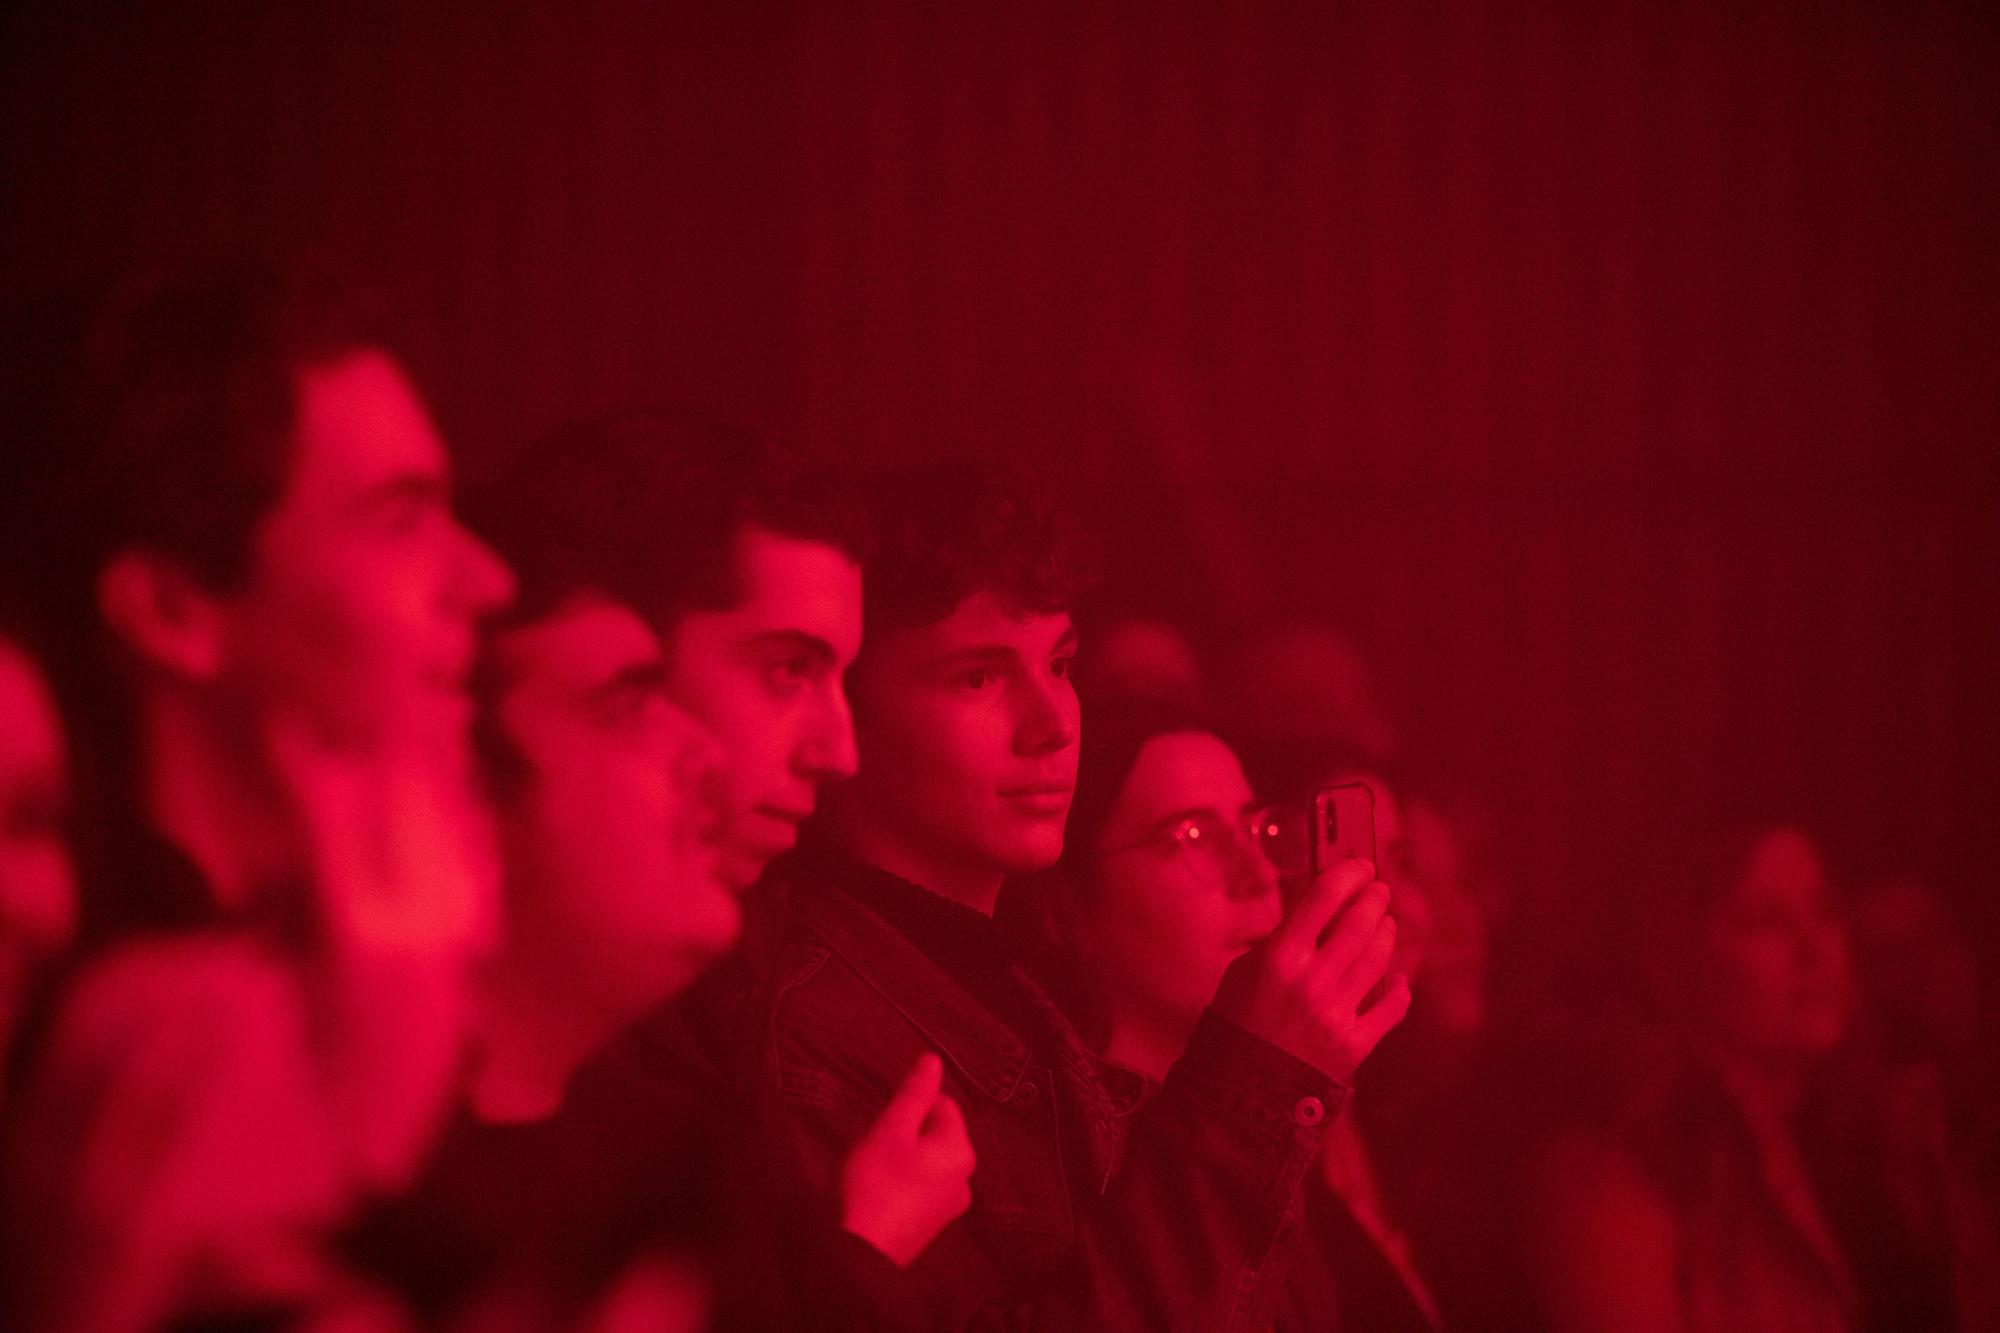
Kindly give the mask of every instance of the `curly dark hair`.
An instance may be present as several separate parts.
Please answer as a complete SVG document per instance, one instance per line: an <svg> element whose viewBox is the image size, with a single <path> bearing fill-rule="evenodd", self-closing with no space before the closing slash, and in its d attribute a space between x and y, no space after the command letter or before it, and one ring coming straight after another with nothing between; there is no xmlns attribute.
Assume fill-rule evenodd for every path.
<svg viewBox="0 0 2000 1333"><path fill-rule="evenodd" d="M735 556L738 535L752 529L828 545L861 562L866 556L865 526L849 488L835 470L741 428L680 405L630 406L565 423L537 440L497 476L465 497L468 520L511 561L520 587L510 621L532 622L578 591L595 591L630 606L665 629L692 610L724 610L740 599Z"/></svg>
<svg viewBox="0 0 2000 1333"><path fill-rule="evenodd" d="M1010 615L1050 614L1071 609L1092 583L1081 530L1040 481L1013 467L974 459L946 458L886 471L874 478L869 493L876 503L877 546L868 570L864 603L865 637L941 621L969 596L990 591Z"/></svg>

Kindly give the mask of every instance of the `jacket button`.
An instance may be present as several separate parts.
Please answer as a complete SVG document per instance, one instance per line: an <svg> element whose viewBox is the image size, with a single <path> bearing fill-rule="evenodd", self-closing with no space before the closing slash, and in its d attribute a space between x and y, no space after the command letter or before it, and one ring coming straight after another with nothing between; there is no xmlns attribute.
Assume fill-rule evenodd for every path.
<svg viewBox="0 0 2000 1333"><path fill-rule="evenodd" d="M1034 1107L1038 1101L1039 1093L1037 1085L1031 1081L1023 1081L1016 1090L1013 1099L1018 1105L1025 1109Z"/></svg>
<svg viewBox="0 0 2000 1333"><path fill-rule="evenodd" d="M1325 1107L1318 1097L1309 1095L1301 1098L1295 1105L1293 1115L1295 1122L1302 1126L1310 1127L1319 1125L1325 1117Z"/></svg>

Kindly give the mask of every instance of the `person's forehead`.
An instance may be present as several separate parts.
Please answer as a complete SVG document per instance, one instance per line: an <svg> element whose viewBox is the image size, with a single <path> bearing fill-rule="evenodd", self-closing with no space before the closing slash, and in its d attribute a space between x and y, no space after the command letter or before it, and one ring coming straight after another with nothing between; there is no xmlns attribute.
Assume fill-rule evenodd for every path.
<svg viewBox="0 0 2000 1333"><path fill-rule="evenodd" d="M982 591L969 596L942 621L897 632L909 651L932 658L966 650L992 647L1016 651L1030 657L1047 653L1075 632L1068 612L1032 613L1022 616L1010 615L991 592Z"/></svg>
<svg viewBox="0 0 2000 1333"><path fill-rule="evenodd" d="M623 671L657 662L662 654L658 636L634 610L604 598L582 597L564 603L549 615L527 625L509 629L497 635L492 649L508 689L532 696L569 696L595 689Z"/></svg>
<svg viewBox="0 0 2000 1333"><path fill-rule="evenodd" d="M850 556L829 544L751 527L738 533L734 542L734 567L741 598L732 612L755 632L798 629L829 640L837 648L858 642L862 583L861 569Z"/></svg>
<svg viewBox="0 0 2000 1333"><path fill-rule="evenodd" d="M1240 810L1253 796L1235 754L1218 738L1205 732L1168 733L1151 738L1139 748L1126 781L1123 805L1141 819L1155 812L1206 807L1225 813Z"/></svg>
<svg viewBox="0 0 2000 1333"><path fill-rule="evenodd" d="M1742 883L1745 891L1756 896L1780 898L1807 898L1820 896L1825 890L1825 871L1820 855L1810 838L1798 830L1780 829L1760 837L1753 849Z"/></svg>
<svg viewBox="0 0 2000 1333"><path fill-rule="evenodd" d="M342 494L355 494L404 476L444 477L449 468L445 444L415 388L391 356L379 350L363 348L324 365L307 367L300 373L296 458L293 471L299 489L328 488Z"/></svg>

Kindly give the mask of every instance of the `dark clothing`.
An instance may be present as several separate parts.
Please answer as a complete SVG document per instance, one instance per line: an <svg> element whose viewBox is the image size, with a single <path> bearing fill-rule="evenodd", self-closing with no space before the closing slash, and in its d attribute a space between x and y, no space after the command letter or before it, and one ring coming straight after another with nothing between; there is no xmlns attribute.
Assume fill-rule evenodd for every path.
<svg viewBox="0 0 2000 1333"><path fill-rule="evenodd" d="M1968 1330L1996 1328L1993 1233L1948 1156L1934 1084L1919 1071L1893 1076L1867 1067L1822 1069L1804 1102L1782 1124L1760 1123L1719 1074L1695 1058L1655 1055L1647 1078L1595 1140L1575 1135L1547 1160L1568 1182L1581 1182L1594 1211L1558 1223L1614 1229L1627 1225L1629 1185L1607 1206L1592 1176L1640 1182L1652 1207L1671 1219L1675 1295L1688 1330Z"/></svg>
<svg viewBox="0 0 2000 1333"><path fill-rule="evenodd" d="M935 1049L945 1060L945 1089L961 1106L978 1160L970 1212L947 1228L911 1268L934 1328L1199 1330L1204 1333L1267 1328L1292 1255L1302 1181L1345 1090L1327 1076L1214 1014L1205 1015L1162 1091L1149 1099L1144 1078L1095 1057L1037 986L1000 950L986 957L978 928L913 896L926 891L840 857L800 860L781 909L753 922L750 964L720 975L693 998L697 1034L712 1050L731 1054L773 1143L823 1188L921 1054Z"/></svg>
<svg viewBox="0 0 2000 1333"><path fill-rule="evenodd" d="M1437 1327L1398 1271L1343 1200L1314 1171L1305 1187L1302 1253L1287 1285L1277 1323L1280 1333L1334 1333L1346 1329L1361 1333L1435 1333Z"/></svg>
<svg viewBox="0 0 2000 1333"><path fill-rule="evenodd" d="M619 1046L578 1073L559 1112L541 1121L497 1125L460 1113L415 1192L374 1212L353 1237L351 1248L427 1321L437 1323L475 1301L510 1296L558 1319L574 1316L640 1258L662 1258L693 1273L713 1301L712 1330L778 1330L894 1327L899 1269L872 1247L839 1229L832 1202L787 1176L744 1133L728 1092L707 1062L668 1024L652 1027L643 1045Z"/></svg>

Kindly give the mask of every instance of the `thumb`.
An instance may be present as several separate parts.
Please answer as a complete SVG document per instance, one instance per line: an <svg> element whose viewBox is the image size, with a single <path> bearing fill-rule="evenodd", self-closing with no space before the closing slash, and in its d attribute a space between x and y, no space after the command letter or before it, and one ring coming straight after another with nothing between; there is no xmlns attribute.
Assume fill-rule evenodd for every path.
<svg viewBox="0 0 2000 1333"><path fill-rule="evenodd" d="M940 1146L950 1147L963 1143L969 1148L969 1139L961 1110L956 1100L947 1095L939 1095L922 1123L922 1134L925 1140Z"/></svg>
<svg viewBox="0 0 2000 1333"><path fill-rule="evenodd" d="M905 1139L916 1138L938 1099L942 1080L942 1061L935 1053L925 1052L919 1058L875 1123L874 1130Z"/></svg>

